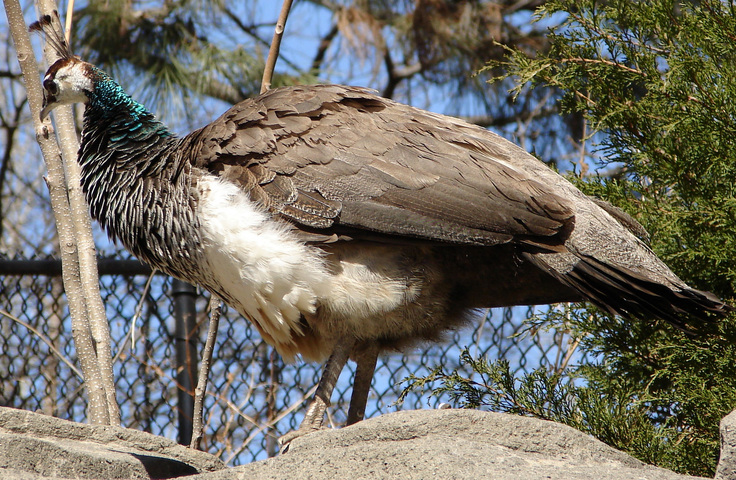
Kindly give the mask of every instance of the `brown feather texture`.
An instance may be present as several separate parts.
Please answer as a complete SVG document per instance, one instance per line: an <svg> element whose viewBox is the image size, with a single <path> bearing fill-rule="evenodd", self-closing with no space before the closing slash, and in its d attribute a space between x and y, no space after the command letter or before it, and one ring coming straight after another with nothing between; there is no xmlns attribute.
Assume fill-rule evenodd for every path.
<svg viewBox="0 0 736 480"><path fill-rule="evenodd" d="M85 120L79 156L83 187L93 215L114 239L155 268L213 291L252 322L264 338L288 360L298 355L316 361L330 357L313 403L298 434L318 428L338 374L350 356L358 363L360 381L355 384L348 423L361 420L377 354L384 350L409 348L420 342L440 340L443 333L464 324L471 309L588 300L614 314L664 320L688 332L732 308L711 294L693 289L677 277L640 239L645 231L632 217L604 202L592 200L527 152L497 135L476 126L384 99L365 89L333 85L282 87L235 105L216 120L180 139L173 135L101 70L76 58L65 58L50 67L44 80L47 93L46 113L59 103L85 102Z"/></svg>
<svg viewBox="0 0 736 480"><path fill-rule="evenodd" d="M512 155L516 152L486 131L447 117L439 116L382 99L363 89L334 86L318 86L275 90L258 99L245 101L205 128L197 136L199 152L196 165L239 183L246 191L256 189L267 198L271 210L298 224L321 229L343 226L389 235L463 244L492 245L509 242L513 237L552 237L574 218L567 201L514 165Z"/></svg>

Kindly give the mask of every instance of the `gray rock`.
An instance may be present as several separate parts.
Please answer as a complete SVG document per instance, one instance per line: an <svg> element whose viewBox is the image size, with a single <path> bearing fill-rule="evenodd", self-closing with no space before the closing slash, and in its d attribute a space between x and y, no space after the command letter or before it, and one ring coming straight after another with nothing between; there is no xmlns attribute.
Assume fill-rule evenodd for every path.
<svg viewBox="0 0 736 480"><path fill-rule="evenodd" d="M631 479L658 480L695 479L645 464L578 431L556 423L516 416L468 410L426 410L391 413L346 428L322 431L294 440L287 453L272 459L227 469L216 457L180 446L171 440L124 428L80 424L19 410L0 408L0 479L7 480L125 479L169 478L186 475L192 480L332 479L349 480L393 478L410 479L440 478L445 479L589 479L616 480ZM736 412L725 418L722 424L723 451L717 479L735 479L736 417Z"/></svg>
<svg viewBox="0 0 736 480"><path fill-rule="evenodd" d="M721 446L720 453L720 458L715 477L716 480L736 480L736 409L720 421L720 442Z"/></svg>
<svg viewBox="0 0 736 480"><path fill-rule="evenodd" d="M579 479L632 479L669 480L694 478L647 465L572 428L551 422L509 415L468 410L422 410L392 413L337 430L325 430L294 440L287 453L275 458L217 472L193 476L190 480L337 479L425 479L430 478L453 479Z"/></svg>
<svg viewBox="0 0 736 480"><path fill-rule="evenodd" d="M225 465L217 458L204 452L188 449L171 440L134 430L118 427L80 424L31 412L7 408L0 408L0 478L6 480L49 479L136 479L169 478L224 469Z"/></svg>

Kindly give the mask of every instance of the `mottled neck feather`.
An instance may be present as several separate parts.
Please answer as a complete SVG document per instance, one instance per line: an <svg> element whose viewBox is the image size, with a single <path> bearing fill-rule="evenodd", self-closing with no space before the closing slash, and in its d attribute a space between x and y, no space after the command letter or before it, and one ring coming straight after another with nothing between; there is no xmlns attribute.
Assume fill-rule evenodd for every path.
<svg viewBox="0 0 736 480"><path fill-rule="evenodd" d="M92 74L94 90L87 93L89 100L85 107L83 132L78 158L82 171L82 187L90 207L91 216L100 223L111 237L120 241L139 258L159 269L180 277L186 276L182 269L192 268L197 254L190 245L197 245L197 222L189 201L189 165L179 150L181 141L140 104L127 95L121 87L105 73L93 67Z"/></svg>

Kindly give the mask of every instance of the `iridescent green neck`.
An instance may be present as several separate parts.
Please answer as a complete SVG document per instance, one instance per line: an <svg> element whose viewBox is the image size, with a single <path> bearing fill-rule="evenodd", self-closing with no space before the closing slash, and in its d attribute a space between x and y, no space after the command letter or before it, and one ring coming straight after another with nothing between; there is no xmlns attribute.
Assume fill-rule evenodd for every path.
<svg viewBox="0 0 736 480"><path fill-rule="evenodd" d="M120 134L128 133L136 137L142 134L147 136L152 135L163 137L173 136L166 126L157 120L154 115L147 111L145 107L131 98L118 83L101 70L93 67L93 74L94 90L89 95L86 116L91 116L94 122L101 122L111 127ZM119 136L110 137L111 141L122 140ZM94 124L89 126L94 128Z"/></svg>
<svg viewBox="0 0 736 480"><path fill-rule="evenodd" d="M95 178L106 175L115 175L125 172L131 182L136 178L150 174L149 168L160 171L164 170L168 164L165 160L152 164L151 160L178 141L177 137L140 104L127 95L121 87L105 73L95 68L92 72L93 91L88 93L89 100L86 105L84 117L84 125L78 158L83 174L83 187L91 188Z"/></svg>

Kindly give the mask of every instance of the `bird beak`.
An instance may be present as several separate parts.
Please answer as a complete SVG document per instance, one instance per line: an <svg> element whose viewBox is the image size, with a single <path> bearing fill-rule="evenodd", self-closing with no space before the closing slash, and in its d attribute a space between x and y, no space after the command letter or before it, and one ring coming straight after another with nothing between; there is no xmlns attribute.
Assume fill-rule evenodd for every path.
<svg viewBox="0 0 736 480"><path fill-rule="evenodd" d="M43 107L40 113L40 120L43 122L45 119L56 106L56 98L52 95L47 92L44 92L44 98Z"/></svg>

